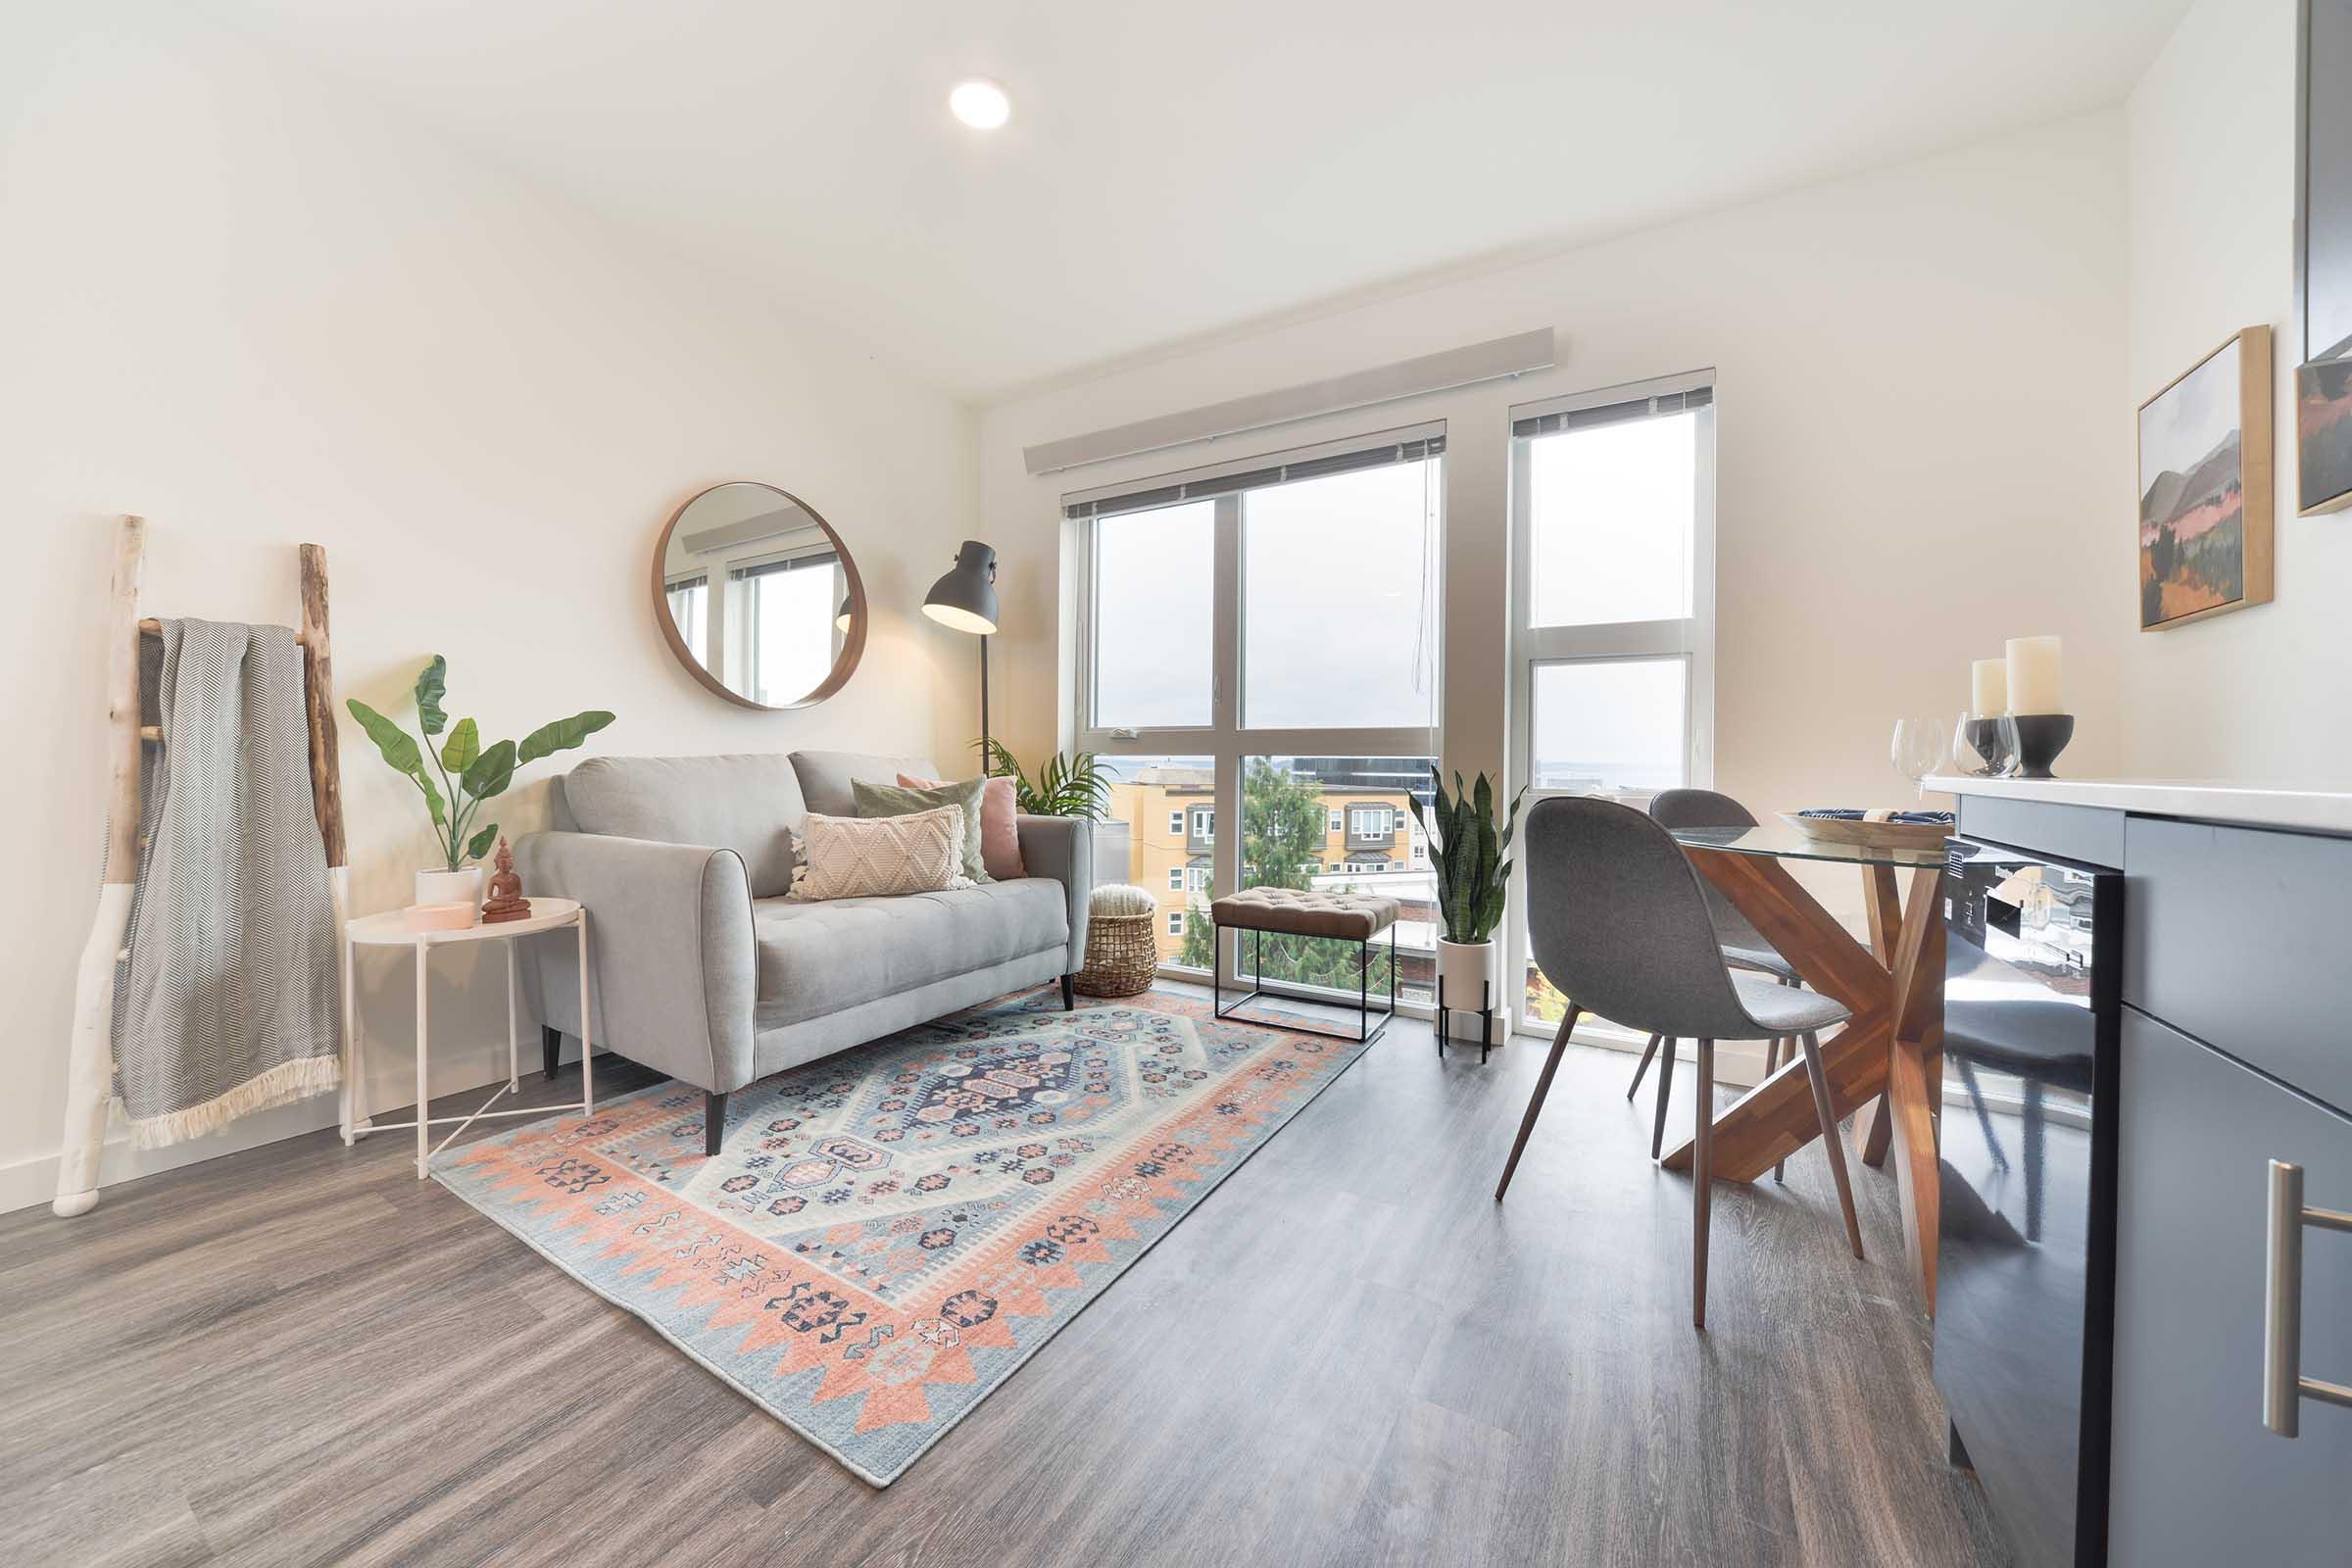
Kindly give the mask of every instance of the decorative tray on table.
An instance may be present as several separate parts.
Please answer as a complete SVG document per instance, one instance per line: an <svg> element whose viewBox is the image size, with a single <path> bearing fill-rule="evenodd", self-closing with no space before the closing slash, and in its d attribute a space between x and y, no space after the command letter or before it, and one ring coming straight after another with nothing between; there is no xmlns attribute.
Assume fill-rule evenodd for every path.
<svg viewBox="0 0 2352 1568"><path fill-rule="evenodd" d="M1781 812L1782 818L1815 840L1875 848L1916 850L1937 850L1954 829L1955 817L1948 811L1838 808L1816 808L1794 812Z"/></svg>

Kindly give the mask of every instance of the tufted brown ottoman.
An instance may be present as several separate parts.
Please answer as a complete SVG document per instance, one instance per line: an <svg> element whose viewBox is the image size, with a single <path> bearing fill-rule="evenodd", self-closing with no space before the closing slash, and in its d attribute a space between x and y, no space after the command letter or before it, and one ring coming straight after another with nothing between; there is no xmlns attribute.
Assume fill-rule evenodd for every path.
<svg viewBox="0 0 2352 1568"><path fill-rule="evenodd" d="M1268 933L1354 942L1358 947L1359 1025L1353 1037L1260 1016L1244 1020L1301 1033L1333 1035L1368 1044L1396 1014L1396 922L1399 907L1396 900L1370 896L1262 887L1247 889L1212 901L1209 911L1212 922L1212 1010L1217 1017L1237 1016L1247 1003L1263 995L1262 938ZM1255 934L1251 989L1229 1006L1222 1003L1222 937L1228 927ZM1388 1004L1377 1025L1372 1024L1369 1009L1368 974L1372 957L1371 939L1384 929L1390 931Z"/></svg>

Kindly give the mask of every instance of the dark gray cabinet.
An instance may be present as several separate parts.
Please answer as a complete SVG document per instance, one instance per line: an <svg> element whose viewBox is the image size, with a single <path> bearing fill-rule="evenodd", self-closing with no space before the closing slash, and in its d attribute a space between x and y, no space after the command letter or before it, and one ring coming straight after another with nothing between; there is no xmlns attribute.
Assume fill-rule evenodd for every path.
<svg viewBox="0 0 2352 1568"><path fill-rule="evenodd" d="M2303 1400L2300 1437L2283 1440L2264 1428L2262 1406L2267 1173L2272 1158L2304 1166L2308 1205L2352 1209L2352 1121L2130 1006L2123 1024L2110 1562L2134 1568L2352 1563L2352 1410ZM2352 1236L2307 1232L2302 1307L2302 1362L2307 1377L2352 1383ZM2330 1019L2339 1039L2352 1039L2352 1020ZM2283 1004L2276 996L2251 1006L2250 1017Z"/></svg>

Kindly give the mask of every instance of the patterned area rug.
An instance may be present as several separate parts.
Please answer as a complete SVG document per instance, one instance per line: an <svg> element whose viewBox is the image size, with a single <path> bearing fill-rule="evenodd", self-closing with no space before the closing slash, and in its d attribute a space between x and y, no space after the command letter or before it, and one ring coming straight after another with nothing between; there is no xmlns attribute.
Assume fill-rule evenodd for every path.
<svg viewBox="0 0 2352 1568"><path fill-rule="evenodd" d="M936 1022L760 1082L733 1095L722 1154L703 1157L702 1092L667 1082L612 1102L590 1119L558 1116L464 1149L438 1172L440 1182L602 1296L643 1318L705 1366L875 1486L887 1486L1195 1207L1222 1180L1363 1053L1360 1045L1210 1018L1206 1003L1161 993L1064 1014L1052 991Z"/></svg>

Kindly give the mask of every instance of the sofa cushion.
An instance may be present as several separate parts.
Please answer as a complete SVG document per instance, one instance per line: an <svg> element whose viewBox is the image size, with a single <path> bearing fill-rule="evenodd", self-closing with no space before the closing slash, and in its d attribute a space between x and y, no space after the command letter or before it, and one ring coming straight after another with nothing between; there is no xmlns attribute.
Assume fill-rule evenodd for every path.
<svg viewBox="0 0 2352 1568"><path fill-rule="evenodd" d="M795 861L789 834L807 814L798 773L787 756L770 754L665 758L596 757L580 763L564 778L564 805L582 832L733 850L744 858L752 897L781 896L790 886Z"/></svg>
<svg viewBox="0 0 2352 1568"><path fill-rule="evenodd" d="M757 1020L761 1029L787 1024L1052 949L1067 947L1066 892L1058 882L1042 878L1022 878L940 893L808 903L763 900L753 906L758 950Z"/></svg>
<svg viewBox="0 0 2352 1568"><path fill-rule="evenodd" d="M892 758L845 752L803 752L790 754L806 808L825 814L846 817L858 815L853 789L854 780L894 787L901 772L932 777L938 776L930 761L921 759Z"/></svg>
<svg viewBox="0 0 2352 1568"><path fill-rule="evenodd" d="M936 808L875 818L840 818L813 811L805 816L799 846L804 864L788 897L793 902L822 902L849 898L907 896L975 885L962 871L967 821L963 807L952 804Z"/></svg>
<svg viewBox="0 0 2352 1568"><path fill-rule="evenodd" d="M987 776L980 807L982 862L989 879L1018 878L1028 874L1020 851L1018 833L1018 809L1015 780L1003 776ZM939 787L944 781L901 773L899 779L900 785L917 789Z"/></svg>
<svg viewBox="0 0 2352 1568"><path fill-rule="evenodd" d="M983 852L983 800L988 780L978 777L957 783L887 786L854 779L853 790L859 817L880 818L919 812L954 804L963 814L965 825L961 862L963 874L976 884L994 879L986 867Z"/></svg>

